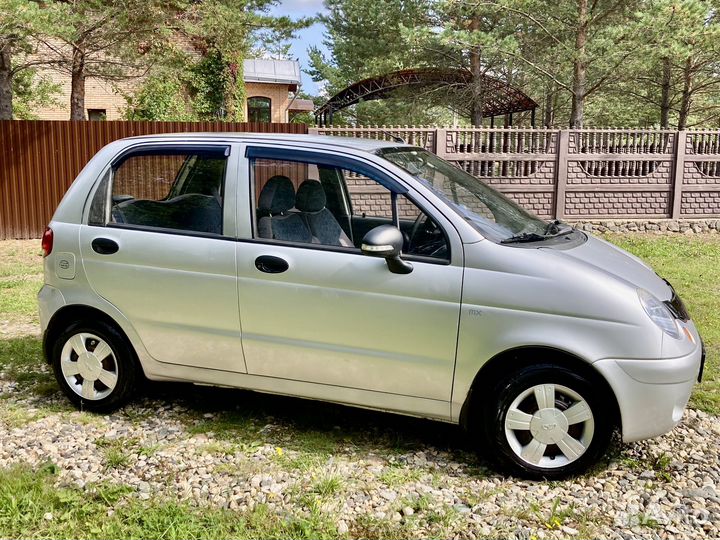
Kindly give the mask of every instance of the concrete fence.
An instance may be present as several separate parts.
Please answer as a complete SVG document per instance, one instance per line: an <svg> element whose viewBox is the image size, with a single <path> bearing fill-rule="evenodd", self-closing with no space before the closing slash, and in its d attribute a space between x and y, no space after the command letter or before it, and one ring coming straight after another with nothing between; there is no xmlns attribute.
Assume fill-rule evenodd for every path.
<svg viewBox="0 0 720 540"><path fill-rule="evenodd" d="M500 190L541 216L580 221L604 219L640 220L720 218L720 131L688 131L609 129L586 129L580 130L383 126L379 127L340 127L310 128L310 133L390 140L395 137L433 152Z"/></svg>

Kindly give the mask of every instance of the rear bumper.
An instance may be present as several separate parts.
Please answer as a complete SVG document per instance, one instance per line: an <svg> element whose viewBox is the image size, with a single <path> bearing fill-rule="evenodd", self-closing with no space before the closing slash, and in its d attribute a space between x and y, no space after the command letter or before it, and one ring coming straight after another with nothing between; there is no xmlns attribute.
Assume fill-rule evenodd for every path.
<svg viewBox="0 0 720 540"><path fill-rule="evenodd" d="M64 296L60 290L52 286L45 284L38 293L38 301L39 317L41 326L43 346L43 353L46 360L50 361L49 351L47 349L48 344L46 339L48 326L50 321L55 313L66 304Z"/></svg>
<svg viewBox="0 0 720 540"><path fill-rule="evenodd" d="M39 318L43 334L46 330L50 320L57 310L58 310L66 304L65 299L61 291L55 287L45 284L40 290L37 297L38 298Z"/></svg>
<svg viewBox="0 0 720 540"><path fill-rule="evenodd" d="M704 351L702 346L698 346L688 355L672 359L650 360L607 359L598 361L593 364L609 383L617 399L621 416L623 441L630 442L655 437L671 431L681 420L695 382L700 376Z"/></svg>

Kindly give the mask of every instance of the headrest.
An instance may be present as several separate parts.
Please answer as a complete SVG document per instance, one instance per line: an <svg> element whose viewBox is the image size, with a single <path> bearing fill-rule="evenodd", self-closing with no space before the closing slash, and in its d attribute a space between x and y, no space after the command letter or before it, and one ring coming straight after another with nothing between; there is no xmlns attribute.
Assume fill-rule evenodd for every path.
<svg viewBox="0 0 720 540"><path fill-rule="evenodd" d="M270 178L264 186L260 194L258 204L258 210L272 214L280 214L286 212L295 205L295 192L293 184L289 178L281 175L277 175Z"/></svg>
<svg viewBox="0 0 720 540"><path fill-rule="evenodd" d="M299 186L296 197L296 208L303 212L317 212L326 207L326 194L320 182L308 179Z"/></svg>

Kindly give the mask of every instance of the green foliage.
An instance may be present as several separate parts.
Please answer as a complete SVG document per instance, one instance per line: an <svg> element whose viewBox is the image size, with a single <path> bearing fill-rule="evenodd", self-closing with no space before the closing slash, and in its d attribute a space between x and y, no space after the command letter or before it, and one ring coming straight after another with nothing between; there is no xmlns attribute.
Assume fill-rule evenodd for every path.
<svg viewBox="0 0 720 540"><path fill-rule="evenodd" d="M242 513L210 508L199 508L173 501L158 500L140 501L133 496L133 490L129 487L106 483L87 486L82 490L71 487L55 487L58 467L50 462L36 471L22 465L0 471L0 535L4 538L156 538L168 539L253 538L324 539L338 537L337 530L329 518L317 511L309 516L281 516L271 511L267 506L257 505L254 510Z"/></svg>
<svg viewBox="0 0 720 540"><path fill-rule="evenodd" d="M127 120L168 121L189 121L194 119L193 111L189 110L187 101L183 98L184 84L179 80L170 76L168 72L158 72L148 78L137 93L127 96L128 106L126 112Z"/></svg>
<svg viewBox="0 0 720 540"><path fill-rule="evenodd" d="M57 96L61 92L61 87L57 83L53 83L51 79L48 75L39 75L36 69L27 69L19 72L13 79L13 117L16 119L38 119L34 111L39 107L53 105L58 103Z"/></svg>
<svg viewBox="0 0 720 540"><path fill-rule="evenodd" d="M322 18L328 29L325 45L332 51L329 60L316 49L310 49L311 74L316 81L324 81L330 95L358 79L397 69L423 66L464 69L476 75L488 75L518 87L539 103L538 121L553 125L568 125L573 107L582 107L578 120L588 125L657 127L666 115L669 126L716 126L720 121L719 21L716 3L705 0L595 0L491 0L483 3L466 0L387 0L379 3L366 0L333 0L326 3L330 13ZM448 84L438 92L414 92L397 99L406 105L405 110L390 101L387 106L365 103L357 104L354 114L339 114L338 122L421 124L436 120L420 104L430 104L455 111L468 120L473 103L481 105L486 94L479 82L463 88ZM515 115L515 123L529 123L529 114ZM663 67L669 65L667 80Z"/></svg>
<svg viewBox="0 0 720 540"><path fill-rule="evenodd" d="M194 111L199 119L211 119L215 116L222 117L225 109L225 98L229 81L227 66L218 50L211 50L192 68L191 75Z"/></svg>
<svg viewBox="0 0 720 540"><path fill-rule="evenodd" d="M62 21L58 16L57 3L51 0L44 2L41 9L40 2L24 0L0 0L0 119L21 118L33 118L32 110L34 106L49 103L57 89L44 78L36 76L36 67L47 63L46 59L31 56L38 51L39 37L63 26Z"/></svg>
<svg viewBox="0 0 720 540"><path fill-rule="evenodd" d="M133 119L156 120L211 120L244 121L246 96L243 73L243 61L253 50L255 54L287 52L286 41L293 36L295 31L310 24L312 20L305 18L293 20L289 17L271 15L270 10L276 0L206 0L202 2L176 0L172 12L173 24L179 26L165 44L164 48L154 51L150 74L140 91L134 96L129 96L126 117Z"/></svg>

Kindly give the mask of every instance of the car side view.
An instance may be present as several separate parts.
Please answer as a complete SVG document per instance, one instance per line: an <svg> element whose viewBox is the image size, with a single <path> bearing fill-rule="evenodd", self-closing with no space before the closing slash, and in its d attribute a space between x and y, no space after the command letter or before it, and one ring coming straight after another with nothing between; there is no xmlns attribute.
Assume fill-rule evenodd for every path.
<svg viewBox="0 0 720 540"><path fill-rule="evenodd" d="M703 343L682 301L670 285L639 259L604 241L557 221L543 221L478 179L422 149L401 143L334 137L214 133L160 135L123 139L107 145L85 166L64 197L43 236L45 283L38 296L45 354L65 395L79 408L106 412L127 403L143 378L233 387L347 404L460 424L472 433L478 447L509 473L538 478L560 478L584 471L604 453L615 429L626 442L655 437L669 431L679 422L704 362Z"/></svg>

